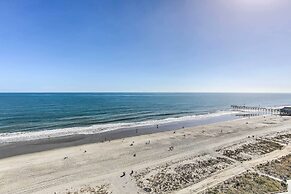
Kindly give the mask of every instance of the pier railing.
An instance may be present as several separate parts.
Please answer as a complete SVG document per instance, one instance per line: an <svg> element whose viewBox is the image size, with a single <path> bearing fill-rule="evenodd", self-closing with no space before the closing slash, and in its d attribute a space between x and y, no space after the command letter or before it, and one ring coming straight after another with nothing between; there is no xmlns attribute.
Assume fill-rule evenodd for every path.
<svg viewBox="0 0 291 194"><path fill-rule="evenodd" d="M265 114L269 114L280 115L281 113L281 109L279 108L271 108L259 107L245 106L233 105L231 106L232 110L236 111L249 112L256 112Z"/></svg>

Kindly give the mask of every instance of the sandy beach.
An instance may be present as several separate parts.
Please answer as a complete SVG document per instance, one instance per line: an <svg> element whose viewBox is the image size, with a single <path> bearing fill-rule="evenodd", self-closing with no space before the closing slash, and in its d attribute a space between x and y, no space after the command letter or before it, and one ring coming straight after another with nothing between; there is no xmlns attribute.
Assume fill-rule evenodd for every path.
<svg viewBox="0 0 291 194"><path fill-rule="evenodd" d="M254 173L250 176L266 177L278 185L273 191L285 190L285 186L278 183L290 176L290 172L282 170L282 177L271 172L264 170L263 166L277 159L288 156L291 152L291 118L276 116L258 116L213 124L151 134L136 136L109 141L66 147L0 159L0 193L11 194L37 193L42 194L48 193L57 194L100 193L104 194L169 193L219 193L219 185L231 184L233 178L246 173ZM216 191L209 191L216 187Z"/></svg>

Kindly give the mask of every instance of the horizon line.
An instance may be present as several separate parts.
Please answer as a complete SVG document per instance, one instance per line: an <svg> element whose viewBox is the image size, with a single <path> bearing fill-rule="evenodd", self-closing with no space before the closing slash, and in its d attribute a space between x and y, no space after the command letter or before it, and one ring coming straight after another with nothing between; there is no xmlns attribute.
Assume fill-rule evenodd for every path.
<svg viewBox="0 0 291 194"><path fill-rule="evenodd" d="M210 93L217 94L221 93L238 94L291 94L291 92L279 92L273 91L269 92L265 91L255 92L251 91L247 92L243 91L244 92L232 91L233 92L227 91L6 91L0 91L0 94L11 94L16 93L14 94L20 93L24 93L22 94L29 93L40 93L38 94L44 93L42 94L49 93L91 93L190 93L207 93L212 94Z"/></svg>

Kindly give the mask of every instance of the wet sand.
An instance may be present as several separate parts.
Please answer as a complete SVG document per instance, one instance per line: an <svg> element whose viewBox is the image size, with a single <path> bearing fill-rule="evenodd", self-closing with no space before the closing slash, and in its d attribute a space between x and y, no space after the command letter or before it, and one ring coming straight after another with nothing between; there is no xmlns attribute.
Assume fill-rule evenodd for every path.
<svg viewBox="0 0 291 194"><path fill-rule="evenodd" d="M0 145L0 159L14 156L19 155L44 151L60 148L82 145L96 143L100 143L124 138L156 133L175 130L192 127L210 124L238 119L242 116L241 115L235 114L230 114L228 115L216 116L214 117L190 120L187 121L175 122L159 125L157 129L156 125L131 128L123 128L116 130L104 132L96 134L84 135L75 135L59 137L49 138L29 141L25 141L15 142Z"/></svg>

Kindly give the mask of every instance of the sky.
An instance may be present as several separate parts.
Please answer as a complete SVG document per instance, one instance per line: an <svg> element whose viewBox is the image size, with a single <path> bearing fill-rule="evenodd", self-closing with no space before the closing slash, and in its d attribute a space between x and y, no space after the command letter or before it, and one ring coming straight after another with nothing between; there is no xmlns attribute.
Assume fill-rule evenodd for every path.
<svg viewBox="0 0 291 194"><path fill-rule="evenodd" d="M124 0L120 1L104 0L31 0L27 1L19 0L0 0L0 92L291 92L291 0L285 0Z"/></svg>

